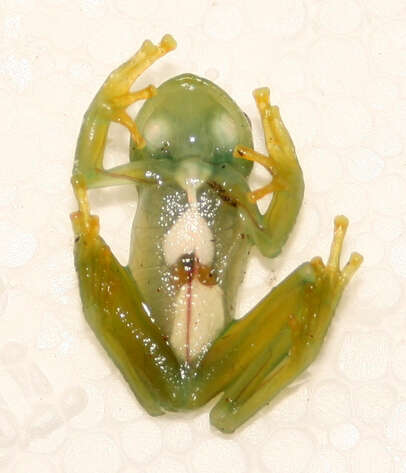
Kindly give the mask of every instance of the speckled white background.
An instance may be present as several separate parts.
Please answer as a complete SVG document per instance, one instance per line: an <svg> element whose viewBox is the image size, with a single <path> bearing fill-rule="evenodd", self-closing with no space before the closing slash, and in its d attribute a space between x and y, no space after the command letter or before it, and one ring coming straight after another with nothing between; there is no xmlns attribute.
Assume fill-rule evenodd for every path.
<svg viewBox="0 0 406 473"><path fill-rule="evenodd" d="M9 473L247 473L406 473L406 201L406 5L404 0L212 0L2 0L0 7L0 125L1 142L0 193L0 470ZM151 419L141 410L107 356L102 352L83 320L72 259L72 235L68 214L76 208L69 183L75 143L83 113L106 75L138 48L145 37L157 41L168 31L178 40L178 49L155 65L139 83L140 87L151 81L157 85L174 74L188 71L208 77L227 90L253 119L257 149L263 150L262 132L250 91L256 87L268 84L295 141L307 184L304 206L296 227L282 256L268 263L254 255L240 301L241 315L299 263L317 254L326 255L335 213L345 213L351 220L344 256L356 249L365 255L365 263L342 301L320 358L300 380L237 434L225 437L209 427L207 407L196 413ZM135 191L123 188L92 193L92 204L102 218L102 232L124 263L128 251L129 228L136 204ZM117 126L112 127L107 162L119 162L126 157L128 134ZM257 169L252 184L264 183L266 175Z"/></svg>

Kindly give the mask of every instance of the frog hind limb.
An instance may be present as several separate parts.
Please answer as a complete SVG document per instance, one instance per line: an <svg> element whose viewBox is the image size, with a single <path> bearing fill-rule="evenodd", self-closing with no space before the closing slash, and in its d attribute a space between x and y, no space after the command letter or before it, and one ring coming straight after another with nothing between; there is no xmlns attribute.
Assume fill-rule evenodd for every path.
<svg viewBox="0 0 406 473"><path fill-rule="evenodd" d="M246 318L252 318L253 325L261 322L254 330L255 335L259 340L251 346L259 352L252 361L252 366L246 365L238 378L233 380L225 390L221 399L211 412L210 416L212 424L223 432L230 433L247 420L257 411L272 400L283 388L289 384L308 367L318 354L340 298L344 289L362 262L362 255L353 252L345 267L340 270L340 255L348 221L345 216L336 216L334 224L334 237L326 266L320 257L313 258L310 262L300 266L249 313ZM267 319L273 319L272 328L279 327L279 334L260 347L264 336L259 337L257 330L262 330L269 333ZM278 307L278 312L264 314L267 308ZM229 342L231 333L225 335ZM237 327L230 329L236 331Z"/></svg>

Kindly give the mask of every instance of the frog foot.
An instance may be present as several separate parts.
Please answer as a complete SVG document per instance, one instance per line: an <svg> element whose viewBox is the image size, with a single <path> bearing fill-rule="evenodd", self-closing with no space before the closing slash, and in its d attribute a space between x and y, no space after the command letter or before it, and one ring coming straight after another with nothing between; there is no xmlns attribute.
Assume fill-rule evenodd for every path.
<svg viewBox="0 0 406 473"><path fill-rule="evenodd" d="M346 265L340 270L340 258L344 239L348 224L348 220L344 215L335 216L334 225L334 235L326 265L320 257L313 258L310 263L315 273L314 283L310 284L306 295L305 308L300 317L291 316L288 321L292 334L292 347L290 355L292 362L297 359L302 364L310 364L319 349L338 303L345 288L363 261L363 257L357 252L352 253Z"/></svg>
<svg viewBox="0 0 406 473"><path fill-rule="evenodd" d="M151 65L158 59L172 50L176 48L176 43L172 36L166 34L159 44L155 45L147 39L135 55L117 69L111 73L96 96L94 102L99 106L98 109L102 110L105 117L110 121L120 123L128 129L134 142L139 149L145 146L145 141L139 132L135 123L125 110L130 105L140 100L144 100L153 97L157 92L155 86L150 85L145 88L135 92L131 92L130 89L135 80Z"/></svg>
<svg viewBox="0 0 406 473"><path fill-rule="evenodd" d="M80 238L85 236L92 239L98 236L100 227L99 222L99 217L96 215L91 215L87 216L79 210L70 214L70 218L72 223L73 231L75 235L75 242L78 242Z"/></svg>
<svg viewBox="0 0 406 473"><path fill-rule="evenodd" d="M316 257L311 260L311 263L318 277L325 280L325 283L334 288L339 297L352 277L363 261L363 257L359 253L355 252L352 253L349 260L342 270L340 267L340 260L343 243L348 225L348 220L344 215L335 216L334 223L334 234L332 244L331 244L329 257L326 266L320 257Z"/></svg>
<svg viewBox="0 0 406 473"><path fill-rule="evenodd" d="M81 238L79 237L86 235L92 238L96 237L99 233L99 219L96 215L91 215L87 195L87 190L84 178L82 175L78 174L72 177L72 184L79 207L79 211L72 213L70 216L74 232L76 242Z"/></svg>
<svg viewBox="0 0 406 473"><path fill-rule="evenodd" d="M262 154L257 152L252 149L242 145L237 145L233 152L233 157L240 158L259 163L267 169L273 177L270 183L254 191L249 193L249 199L254 202L271 193L289 189L289 171L297 165L297 159L293 143L287 130L282 121L278 107L270 105L270 93L269 88L255 89L253 93L261 118L264 130L265 141L268 152L268 157Z"/></svg>

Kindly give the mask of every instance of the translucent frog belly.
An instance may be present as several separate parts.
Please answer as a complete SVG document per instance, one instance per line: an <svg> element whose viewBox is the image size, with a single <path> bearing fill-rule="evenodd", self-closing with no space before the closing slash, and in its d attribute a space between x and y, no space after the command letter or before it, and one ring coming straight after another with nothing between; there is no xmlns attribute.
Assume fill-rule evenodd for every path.
<svg viewBox="0 0 406 473"><path fill-rule="evenodd" d="M171 345L177 357L180 361L191 361L199 355L217 336L223 328L225 323L224 312L223 292L218 285L209 286L201 283L197 278L193 278L191 281L185 284L179 289L174 306L174 320L170 340Z"/></svg>
<svg viewBox="0 0 406 473"><path fill-rule="evenodd" d="M192 361L204 353L232 317L234 310L235 292L243 276L242 272L245 266L247 248L245 240L235 237L239 234L238 219L235 209L230 206L219 205L219 197L208 186L204 186L192 197L183 191L166 189L161 192L145 192L141 195L133 230L133 240L129 267L134 276L155 321L160 327L164 336L169 342L179 362ZM171 216L164 220L148 211L150 199L154 199L155 205L162 196L161 207L169 206L171 211L164 214Z"/></svg>
<svg viewBox="0 0 406 473"><path fill-rule="evenodd" d="M171 345L179 360L189 362L202 352L207 345L215 338L224 326L224 309L223 292L217 284L213 284L208 276L207 278L201 270L203 264L209 275L212 270L211 265L213 263L215 248L213 235L206 221L199 213L199 207L193 194L192 202L189 201L189 207L177 220L164 237L164 256L168 266L173 266L179 280L179 287L173 307L173 323L170 338ZM203 278L203 283L199 280Z"/></svg>
<svg viewBox="0 0 406 473"><path fill-rule="evenodd" d="M202 264L209 265L213 262L215 248L213 235L205 219L200 215L198 206L196 202L192 202L189 207L178 219L175 223L164 236L164 251L165 259L168 265L173 265L184 254L193 254Z"/></svg>

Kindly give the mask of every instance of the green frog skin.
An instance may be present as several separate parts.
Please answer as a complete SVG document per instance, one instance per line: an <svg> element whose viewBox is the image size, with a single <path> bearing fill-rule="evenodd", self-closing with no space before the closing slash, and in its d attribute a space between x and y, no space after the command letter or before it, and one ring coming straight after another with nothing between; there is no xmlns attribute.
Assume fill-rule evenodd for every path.
<svg viewBox="0 0 406 473"><path fill-rule="evenodd" d="M254 244L265 257L272 258L279 254L294 224L302 202L304 187L302 174L290 136L282 121L277 107L270 105L268 88L253 91L262 121L268 156L253 150L251 127L248 118L225 92L208 80L189 74L183 74L167 81L157 88L152 85L133 93L131 88L136 79L159 58L177 46L172 37L166 34L157 46L146 40L138 52L109 76L93 100L84 118L77 145L72 181L79 208L71 217L75 236L74 255L84 313L90 326L127 381L138 400L150 415L158 416L166 412L196 409L222 393L210 415L211 423L223 432L232 432L244 423L309 366L318 353L344 288L363 259L354 252L344 268L340 268L340 255L348 220L343 216L335 217L333 242L326 265L319 256L302 264L241 319L233 320L237 293L243 278L250 249ZM133 226L128 266L121 266L99 233L98 217L91 214L87 198L87 189L131 183L137 187L139 199ZM104 169L103 158L110 122L120 123L130 131L130 162L111 169ZM247 182L254 161L264 166L270 175L270 183L252 192ZM135 121L127 114L126 107L139 100L146 100ZM271 202L263 214L258 210L257 201L272 192Z"/></svg>

